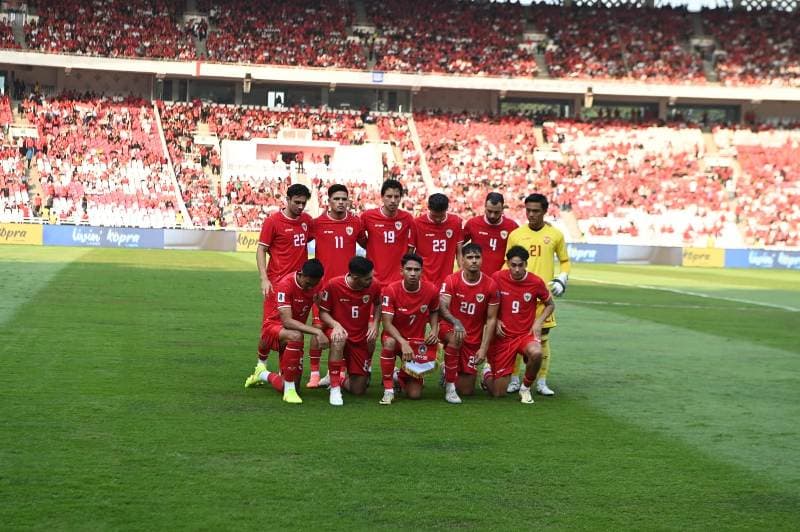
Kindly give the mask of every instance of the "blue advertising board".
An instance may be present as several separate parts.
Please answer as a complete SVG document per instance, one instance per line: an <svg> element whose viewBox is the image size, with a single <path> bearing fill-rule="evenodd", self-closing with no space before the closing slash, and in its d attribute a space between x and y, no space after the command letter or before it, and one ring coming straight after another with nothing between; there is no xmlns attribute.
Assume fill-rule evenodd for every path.
<svg viewBox="0 0 800 532"><path fill-rule="evenodd" d="M43 233L43 245L116 248L147 248L162 249L164 245L164 231L160 229L149 229L79 226L45 225Z"/></svg>
<svg viewBox="0 0 800 532"><path fill-rule="evenodd" d="M618 245L603 244L568 243L567 248L568 254L571 262L582 263L617 263Z"/></svg>
<svg viewBox="0 0 800 532"><path fill-rule="evenodd" d="M749 249L729 249L725 251L725 267L752 268L800 269L800 251L785 251L771 250Z"/></svg>

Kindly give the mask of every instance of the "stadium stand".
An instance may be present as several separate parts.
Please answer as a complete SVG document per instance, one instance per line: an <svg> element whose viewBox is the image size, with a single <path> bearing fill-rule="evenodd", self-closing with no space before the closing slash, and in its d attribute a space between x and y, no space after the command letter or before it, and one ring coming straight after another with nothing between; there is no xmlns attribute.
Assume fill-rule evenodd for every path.
<svg viewBox="0 0 800 532"><path fill-rule="evenodd" d="M4 139L3 145L0 149L0 222L20 222L31 216L31 204L26 181L26 172L24 160L16 146L6 144Z"/></svg>
<svg viewBox="0 0 800 532"><path fill-rule="evenodd" d="M16 41L13 32L12 27L5 21L0 21L0 49L18 49L22 47Z"/></svg>

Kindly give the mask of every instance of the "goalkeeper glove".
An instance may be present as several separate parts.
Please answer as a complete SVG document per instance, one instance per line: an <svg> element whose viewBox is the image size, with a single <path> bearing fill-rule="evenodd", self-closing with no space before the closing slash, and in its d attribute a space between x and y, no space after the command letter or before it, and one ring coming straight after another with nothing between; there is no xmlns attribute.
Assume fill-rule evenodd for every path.
<svg viewBox="0 0 800 532"><path fill-rule="evenodd" d="M550 286L551 291L554 296L559 297L565 293L568 279L568 274L562 271L556 278L551 281Z"/></svg>

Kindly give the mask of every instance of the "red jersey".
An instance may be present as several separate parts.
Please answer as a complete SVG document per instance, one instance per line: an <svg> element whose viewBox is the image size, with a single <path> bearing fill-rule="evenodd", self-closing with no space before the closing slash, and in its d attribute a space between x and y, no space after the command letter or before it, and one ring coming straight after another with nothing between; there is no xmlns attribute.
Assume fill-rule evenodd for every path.
<svg viewBox="0 0 800 532"><path fill-rule="evenodd" d="M423 273L424 279L440 287L447 276L453 274L457 246L463 242L463 222L461 218L452 214L447 214L445 220L441 223L434 223L427 214L416 217L415 222L417 231L416 252L422 257L424 262Z"/></svg>
<svg viewBox="0 0 800 532"><path fill-rule="evenodd" d="M432 312L439 311L439 291L434 284L421 280L419 289L415 292L408 292L403 285L404 281L401 279L390 284L382 290L382 310L384 314L393 315L392 323L404 338L408 339L413 338L421 339L425 337L425 330Z"/></svg>
<svg viewBox="0 0 800 532"><path fill-rule="evenodd" d="M387 217L379 207L365 211L361 216L362 230L361 236L366 239L366 256L375 263L374 277L382 287L402 278L400 263L403 255L407 253L408 248L416 246L416 229L412 215L405 211L399 209L395 217Z"/></svg>
<svg viewBox="0 0 800 532"><path fill-rule="evenodd" d="M514 337L529 334L535 319L537 307L537 301L548 301L551 297L548 289L542 279L528 271L525 278L519 281L513 280L510 270L506 269L493 273L492 277L497 284L501 295L501 302L498 314L498 320L502 321L507 337Z"/></svg>
<svg viewBox="0 0 800 532"><path fill-rule="evenodd" d="M266 246L270 257L267 269L267 278L273 283L281 279L286 275L300 270L304 262L308 260L307 243L314 238L312 230L313 220L307 213L303 213L296 219L289 218L281 210L271 215L263 221L259 239L259 245Z"/></svg>
<svg viewBox="0 0 800 532"><path fill-rule="evenodd" d="M484 326L486 322L488 306L500 304L500 296L497 283L488 275L481 273L479 280L472 285L465 280L462 270L448 276L442 287L441 293L451 296L449 308L451 314L456 318L461 321L466 331L465 344L481 344Z"/></svg>
<svg viewBox="0 0 800 532"><path fill-rule="evenodd" d="M498 224L490 224L484 216L475 216L467 221L464 228L464 241L477 243L482 248L482 263L481 272L491 275L504 267L507 241L511 232L518 227L517 223L503 216Z"/></svg>
<svg viewBox="0 0 800 532"><path fill-rule="evenodd" d="M264 301L264 321L281 324L279 309L289 307L292 311L292 317L298 321L305 323L319 290L320 284L310 290L303 290L298 283L296 277L297 272L293 272L284 276L273 286L273 290Z"/></svg>
<svg viewBox="0 0 800 532"><path fill-rule="evenodd" d="M335 320L341 324L348 334L348 340L355 342L365 342L373 309L376 302L380 303L380 286L374 282L364 290L355 290L348 284L346 276L339 276L330 280L321 293L319 307L330 313Z"/></svg>
<svg viewBox="0 0 800 532"><path fill-rule="evenodd" d="M351 258L356 255L356 241L361 230L360 218L348 212L343 220L333 219L327 212L314 219L313 230L315 238L315 255L323 264L325 271L324 277L322 282L324 287L325 281L348 273L348 265Z"/></svg>

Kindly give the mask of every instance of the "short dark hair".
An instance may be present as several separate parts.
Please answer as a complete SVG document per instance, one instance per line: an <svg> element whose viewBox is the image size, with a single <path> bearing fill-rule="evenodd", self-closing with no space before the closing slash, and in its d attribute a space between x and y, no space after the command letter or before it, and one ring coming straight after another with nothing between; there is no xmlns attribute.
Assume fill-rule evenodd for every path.
<svg viewBox="0 0 800 532"><path fill-rule="evenodd" d="M359 256L355 256L351 258L348 264L348 270L350 274L358 276L363 276L368 274L373 271L374 265L372 261L364 257Z"/></svg>
<svg viewBox="0 0 800 532"><path fill-rule="evenodd" d="M474 242L470 242L462 247L462 256L465 256L469 253L476 253L482 256L482 250L481 246Z"/></svg>
<svg viewBox="0 0 800 532"><path fill-rule="evenodd" d="M338 192L345 192L349 197L349 192L346 186L342 184L337 183L330 186L327 191L327 194L329 198L334 194Z"/></svg>
<svg viewBox="0 0 800 532"><path fill-rule="evenodd" d="M431 211L436 212L442 212L446 211L449 205L449 199L445 194L441 193L435 193L430 195L428 199L428 207Z"/></svg>
<svg viewBox="0 0 800 532"><path fill-rule="evenodd" d="M301 270L301 274L307 277L312 278L321 279L324 275L324 269L323 265L321 261L317 259L310 259L305 262L302 266Z"/></svg>
<svg viewBox="0 0 800 532"><path fill-rule="evenodd" d="M310 200L311 196L311 192L304 184L297 183L288 187L286 194L287 198L293 198L291 197L301 196L305 197Z"/></svg>
<svg viewBox="0 0 800 532"><path fill-rule="evenodd" d="M497 192L491 192L487 194L485 201L494 204L500 203L498 204L504 205L504 199L503 195Z"/></svg>
<svg viewBox="0 0 800 532"><path fill-rule="evenodd" d="M401 259L401 266L405 266L407 262L412 261L418 262L423 267L423 259L421 256L414 253L405 253Z"/></svg>
<svg viewBox="0 0 800 532"><path fill-rule="evenodd" d="M548 210L549 204L547 197L542 194L538 193L532 193L525 198L524 202L525 204L530 203L540 203L545 212Z"/></svg>
<svg viewBox="0 0 800 532"><path fill-rule="evenodd" d="M516 245L510 248L506 254L506 259L509 260L516 257L521 259L526 262L529 258L529 253L524 247Z"/></svg>
<svg viewBox="0 0 800 532"><path fill-rule="evenodd" d="M396 189L400 191L400 195L402 196L404 192L403 185L398 180L392 179L388 179L383 182L381 189L381 197L385 194L387 190L392 189Z"/></svg>

